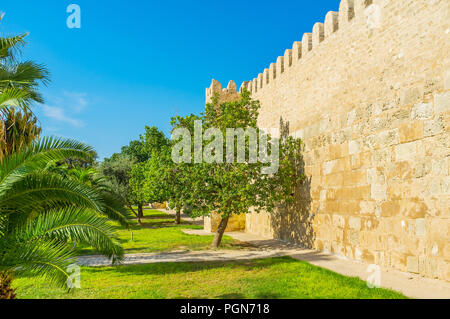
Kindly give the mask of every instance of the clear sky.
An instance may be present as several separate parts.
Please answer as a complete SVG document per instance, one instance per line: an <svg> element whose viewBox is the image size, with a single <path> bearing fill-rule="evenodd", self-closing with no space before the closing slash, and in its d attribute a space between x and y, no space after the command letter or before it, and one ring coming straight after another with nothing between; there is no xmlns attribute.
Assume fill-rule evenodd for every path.
<svg viewBox="0 0 450 319"><path fill-rule="evenodd" d="M170 117L200 112L204 109L205 91L214 77L225 86L229 80L234 80L239 88L243 81L252 80L296 41L300 41L304 32L311 32L314 22L323 22L328 11L338 11L340 0L292 1L236 0L192 0L188 1L116 0L17 0L1 2L0 8L6 15L0 25L1 36L30 32L22 59L31 59L46 65L51 70L52 80L49 86L42 89L46 100L45 105L36 105L35 109L44 131L44 135L51 135L74 138L94 146L103 160L143 133L145 125L156 126L168 134ZM66 8L73 2L81 7L81 29L69 29L66 24L67 17Z"/></svg>

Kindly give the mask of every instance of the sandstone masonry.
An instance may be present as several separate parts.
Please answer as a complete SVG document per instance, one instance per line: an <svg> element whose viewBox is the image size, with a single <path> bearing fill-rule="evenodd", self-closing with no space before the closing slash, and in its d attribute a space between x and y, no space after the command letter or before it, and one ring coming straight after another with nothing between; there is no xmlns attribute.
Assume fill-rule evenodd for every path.
<svg viewBox="0 0 450 319"><path fill-rule="evenodd" d="M289 122L291 133L305 141L304 158L306 175L309 179L302 198L306 205L287 215L251 214L246 215L245 231L249 233L296 242L346 257L450 281L450 12L450 0L342 0L339 12L328 12L323 23L315 24L311 33L304 34L301 42L294 42L293 47L252 80L242 84L262 106L259 121L260 128L278 127L280 117ZM223 102L240 97L232 81L224 91L216 80L207 91L207 99L218 92Z"/></svg>

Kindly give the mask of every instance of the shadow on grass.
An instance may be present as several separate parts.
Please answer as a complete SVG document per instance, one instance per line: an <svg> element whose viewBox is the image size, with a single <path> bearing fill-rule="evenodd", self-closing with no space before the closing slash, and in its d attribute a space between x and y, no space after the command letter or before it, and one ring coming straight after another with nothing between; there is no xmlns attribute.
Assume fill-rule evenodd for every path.
<svg viewBox="0 0 450 319"><path fill-rule="evenodd" d="M182 226L191 226L193 225L187 222L183 222L180 224L175 224L174 220L169 219L153 218L149 218L147 219L143 219L143 224L141 225L133 224L130 228L130 230L136 231L144 229L151 229L170 228L174 228Z"/></svg>
<svg viewBox="0 0 450 319"><path fill-rule="evenodd" d="M101 273L110 272L126 274L132 274L137 276L152 275L164 275L184 273L189 273L220 268L227 268L231 269L236 268L241 268L247 271L268 268L278 264L288 264L301 262L288 257L276 257L268 259L237 260L229 261L214 261L184 262L159 263L136 265L128 265L109 267L103 267L89 268L90 273ZM187 252L178 252L173 254L184 254Z"/></svg>
<svg viewBox="0 0 450 319"><path fill-rule="evenodd" d="M156 215L152 215L141 217L141 220L147 220L156 219L160 219L164 218L169 219L171 218L171 216L167 214L154 214ZM136 220L138 219L133 219Z"/></svg>

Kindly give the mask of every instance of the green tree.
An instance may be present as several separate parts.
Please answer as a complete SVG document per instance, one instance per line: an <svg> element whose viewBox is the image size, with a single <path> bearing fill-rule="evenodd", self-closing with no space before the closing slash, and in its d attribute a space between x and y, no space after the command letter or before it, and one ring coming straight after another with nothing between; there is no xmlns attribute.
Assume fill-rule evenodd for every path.
<svg viewBox="0 0 450 319"><path fill-rule="evenodd" d="M225 143L219 143L219 148L211 148L217 137L213 137L209 140L203 141L203 150L210 149L217 161L205 161L205 159L200 163L189 165L189 174L191 195L186 201L192 208L192 212L197 215L209 215L213 213L219 213L222 218L211 246L216 249L220 244L229 219L234 214L242 214L261 211L272 212L278 205L289 204L294 200L293 195L295 189L304 177L299 170L294 167L296 161L291 158L300 153L298 149L301 145L301 141L287 136L281 137L280 158L280 167L276 173L265 174L262 169L268 165L259 161L255 162L248 160L251 152L251 144L247 135L244 145L247 160L241 163L236 161L228 162L226 156L227 152ZM203 133L210 128L220 129L222 138L227 135L227 129L254 129L259 137L259 130L257 126L258 113L260 106L259 102L251 99L248 91L244 91L239 101L218 104L218 99L214 98L212 103L207 104L205 114L203 118ZM237 151L238 140L236 136L232 141L235 147L234 159L238 156ZM276 142L276 139L268 135L268 141Z"/></svg>
<svg viewBox="0 0 450 319"><path fill-rule="evenodd" d="M144 191L144 195L147 201L152 203L157 202L164 202L168 200L167 188L166 184L163 179L164 177L164 172L170 160L170 156L167 155L169 150L168 148L159 153L154 152L149 160L144 164L143 171L143 179L144 181L142 185Z"/></svg>
<svg viewBox="0 0 450 319"><path fill-rule="evenodd" d="M168 147L163 149L160 153L154 153L149 161L146 162L144 170L144 185L143 185L146 198L153 202L168 202L170 208L175 209L176 212L175 221L176 225L181 223L181 212L184 206L187 192L190 197L189 188L190 182L188 177L187 166L180 164L175 164L171 159L171 148Z"/></svg>
<svg viewBox="0 0 450 319"><path fill-rule="evenodd" d="M138 207L138 211L137 215L139 224L141 224L141 220L144 216L143 209L144 204L148 201L144 189L145 177L144 173L145 171L145 167L147 162L139 162L132 166L130 174L129 185L131 192L131 199Z"/></svg>
<svg viewBox="0 0 450 319"><path fill-rule="evenodd" d="M52 282L64 287L68 277L67 267L74 262L74 252L69 242L86 243L115 262L121 261L123 254L123 250L115 234L115 228L107 220L113 219L127 225L123 206L111 206L111 202L106 201L98 189L73 179L68 179L45 169L49 161L61 161L67 158L76 158L87 160L92 156L92 149L86 145L70 140L45 138L5 158L0 162L0 272L9 279L12 274L26 273L46 277Z"/></svg>
<svg viewBox="0 0 450 319"><path fill-rule="evenodd" d="M169 146L169 140L165 136L163 132L159 131L157 127L153 127L145 126L145 135L140 135L139 139L131 141L128 146L124 146L122 149L122 153L127 155L134 159L137 163L141 163L145 162L150 159L153 152L160 153L163 148Z"/></svg>
<svg viewBox="0 0 450 319"><path fill-rule="evenodd" d="M131 172L135 162L130 156L120 153L115 153L109 158L105 158L103 162L97 166L98 177L102 178L103 182L111 191L114 196L124 203L135 216L140 220L140 216L132 207L135 203L135 199L130 187L130 182Z"/></svg>
<svg viewBox="0 0 450 319"><path fill-rule="evenodd" d="M181 213L183 209L190 208L194 203L196 199L196 194L194 186L201 187L201 179L195 177L196 168L194 162L187 163L183 162L179 163L175 163L171 157L172 153L172 149L176 144L180 142L181 138L176 140L171 141L171 149L165 153L164 163L163 167L159 172L158 179L163 182L155 185L162 190L167 198L170 208L174 209L176 213L176 222L178 225L181 221ZM202 116L192 114L184 117L178 116L171 118L172 133L178 129L187 129L191 135L192 140L194 136L194 129L195 121L203 120ZM193 145L191 150L193 152Z"/></svg>
<svg viewBox="0 0 450 319"><path fill-rule="evenodd" d="M148 202L154 199L145 195L150 194L145 191L145 171L147 163L151 160L152 155L158 156L169 144L169 140L165 137L164 133L160 131L155 127L151 127L145 126L145 134L140 136L139 140L132 141L128 146L122 148L122 152L135 160L136 162L131 169L129 183L131 199L134 204L138 206L138 222L143 216L143 205Z"/></svg>

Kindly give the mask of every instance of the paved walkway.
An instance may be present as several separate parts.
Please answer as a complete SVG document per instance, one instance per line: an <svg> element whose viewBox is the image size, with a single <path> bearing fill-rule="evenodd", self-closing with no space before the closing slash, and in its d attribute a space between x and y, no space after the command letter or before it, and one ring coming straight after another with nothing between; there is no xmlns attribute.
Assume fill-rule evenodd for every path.
<svg viewBox="0 0 450 319"><path fill-rule="evenodd" d="M122 265L144 264L155 263L178 262L195 262L218 261L247 260L254 259L278 257L288 255L284 252L280 251L237 250L213 250L211 251L175 251L163 253L131 254L127 254L123 260ZM106 257L94 255L96 256L84 256L78 257L78 264L81 266L97 267L102 266L111 266L111 261Z"/></svg>

